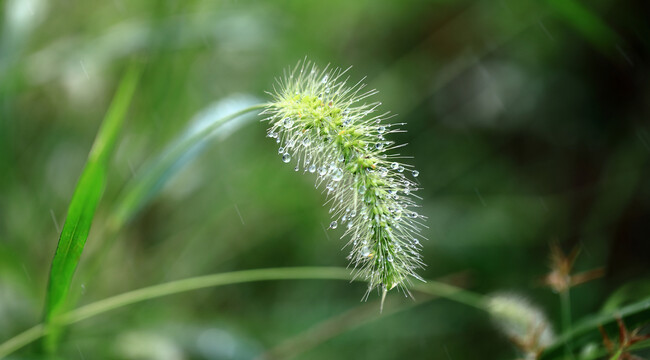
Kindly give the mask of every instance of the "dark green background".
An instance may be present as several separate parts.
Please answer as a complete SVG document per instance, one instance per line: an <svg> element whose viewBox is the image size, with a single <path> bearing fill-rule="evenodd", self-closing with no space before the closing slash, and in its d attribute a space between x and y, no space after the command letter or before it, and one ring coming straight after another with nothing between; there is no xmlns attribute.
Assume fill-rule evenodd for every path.
<svg viewBox="0 0 650 360"><path fill-rule="evenodd" d="M131 1L15 0L1 2L0 89L0 342L41 320L48 271L59 234L53 219L61 226L75 185L96 132L122 74L132 61L142 62L144 70L110 168L109 179L86 249L88 255L100 248L107 219L123 186L185 129L191 118L215 101L239 92L268 100L276 77L305 57L320 65L349 67L352 81L367 76L367 83L381 92L375 97L409 132L393 138L410 144L402 150L420 171L422 213L428 217L422 277L433 279L451 275L475 292L515 291L541 306L559 329L559 299L540 284L548 265L549 242L558 241L567 252L574 246L582 247L576 270L606 267L606 277L572 289L573 319L597 312L615 290L631 282L641 289L649 277L650 145L650 2L641 0L324 1ZM393 291L387 304L405 308L401 313L378 315L377 295L370 296L370 308L359 308L365 285L331 281L287 281L237 285L182 294L124 308L74 325L63 340L62 353L66 359L247 359L278 346L325 321L332 321L332 339L318 340L311 349L288 346L301 359L514 359L517 353L481 312L439 299L418 304ZM300 176L279 160L274 142L265 137L266 124L254 122L222 141L210 144L199 157L187 165L119 235L92 277L91 257L82 258L76 289L82 288L81 304L140 287L191 276L253 268L289 266L347 266L340 229L324 232L329 219L321 191L314 189L314 176ZM27 358L39 350L34 345L18 353ZM630 297L648 295L641 290Z"/></svg>

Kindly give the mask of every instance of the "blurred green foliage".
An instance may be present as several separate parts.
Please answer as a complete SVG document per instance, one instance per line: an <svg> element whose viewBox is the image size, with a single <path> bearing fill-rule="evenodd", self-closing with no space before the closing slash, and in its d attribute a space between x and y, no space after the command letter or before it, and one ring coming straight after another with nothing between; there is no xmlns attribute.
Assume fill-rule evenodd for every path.
<svg viewBox="0 0 650 360"><path fill-rule="evenodd" d="M420 172L422 211L428 217L424 258L428 266L422 276L432 279L455 274L461 284L481 293L504 290L522 293L543 308L559 333L559 300L539 283L548 270L549 241L558 240L563 248L582 247L576 270L606 267L606 276L572 289L572 315L574 319L647 296L650 208L650 76L650 5L647 1L419 0L389 1L151 1L5 0L1 2L0 65L0 342L41 321L49 268L70 200L96 132L123 73L133 60L143 63L143 72L108 172L107 187L99 206L73 287L82 304L144 286L192 276L253 268L291 266L347 266L340 230L324 231L329 218L312 176L299 176L281 162L263 124L249 124L223 140L209 143L197 157L187 162L143 210L112 238L110 220L128 183L142 175L151 161L192 125L192 121L219 100L238 93L263 98L281 72L306 56L318 64L348 67L352 81L367 76L367 83L381 92L376 97L410 132L396 136ZM248 359L264 354L294 354L301 359L364 358L515 359L518 354L481 312L442 300L412 302L393 292L386 303L405 308L381 315L358 304L365 285L303 280L244 284L182 294L124 308L74 325L62 341L63 358L174 359ZM17 358L38 358L38 344L20 351ZM332 320L331 333L308 330ZM601 343L596 332L578 346ZM627 324L631 328L650 320L642 317ZM340 325L348 312L355 326Z"/></svg>

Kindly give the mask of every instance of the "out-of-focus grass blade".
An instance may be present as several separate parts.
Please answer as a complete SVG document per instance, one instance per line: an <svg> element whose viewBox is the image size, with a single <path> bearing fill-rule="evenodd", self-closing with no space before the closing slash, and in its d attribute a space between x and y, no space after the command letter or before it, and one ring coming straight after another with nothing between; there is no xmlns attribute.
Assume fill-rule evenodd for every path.
<svg viewBox="0 0 650 360"><path fill-rule="evenodd" d="M246 114L262 108L266 105L260 103L259 99L251 96L237 95L220 100L196 115L185 132L168 146L159 156L153 159L131 182L118 200L114 214L109 223L110 229L117 230L126 222L154 196L172 176L199 154L211 138L224 138L247 122L254 118L253 114Z"/></svg>
<svg viewBox="0 0 650 360"><path fill-rule="evenodd" d="M547 0L548 5L569 24L582 34L582 36L599 50L607 55L611 54L614 47L620 40L617 34L599 17L576 0Z"/></svg>
<svg viewBox="0 0 650 360"><path fill-rule="evenodd" d="M50 326L48 335L45 340L45 349L50 352L55 350L60 331L57 327L57 316L65 312L68 295L73 276L90 230L96 208L104 190L106 179L107 165L132 97L136 87L139 73L139 69L134 65L126 73L121 82L99 130L90 152L84 169L77 184L69 206L68 211L51 267L47 296L45 315L45 321Z"/></svg>
<svg viewBox="0 0 650 360"><path fill-rule="evenodd" d="M584 336L590 336L597 339L601 337L598 331L598 326L607 326L613 323L618 319L625 319L628 326L632 326L632 324L639 321L643 323L647 322L648 317L650 314L650 296L644 299L614 310L596 315L590 316L575 324L569 332L560 335L553 344L545 350L540 359L549 359L558 358L563 345L569 338L575 343L578 338Z"/></svg>

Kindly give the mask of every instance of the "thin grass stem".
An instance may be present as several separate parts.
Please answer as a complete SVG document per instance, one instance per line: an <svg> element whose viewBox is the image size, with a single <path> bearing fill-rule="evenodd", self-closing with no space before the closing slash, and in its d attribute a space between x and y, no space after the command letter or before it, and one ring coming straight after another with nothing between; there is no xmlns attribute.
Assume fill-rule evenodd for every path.
<svg viewBox="0 0 650 360"><path fill-rule="evenodd" d="M560 292L561 311L562 325L563 333L570 333L572 325L571 324L571 312L570 289L565 290ZM571 351L571 339L567 338L564 344L565 350L565 359L573 360L574 359L573 355Z"/></svg>
<svg viewBox="0 0 650 360"><path fill-rule="evenodd" d="M201 289L226 285L260 281L281 280L341 280L352 281L352 276L348 269L327 267L293 267L291 268L276 268L247 270L224 273L195 277L161 284L143 288L121 294L86 305L61 315L57 320L58 326L67 326L98 315L132 304L165 296ZM418 285L413 288L420 292L454 301L484 310L482 296L441 282L430 282ZM0 359L31 343L47 334L49 330L45 324L39 324L0 344Z"/></svg>

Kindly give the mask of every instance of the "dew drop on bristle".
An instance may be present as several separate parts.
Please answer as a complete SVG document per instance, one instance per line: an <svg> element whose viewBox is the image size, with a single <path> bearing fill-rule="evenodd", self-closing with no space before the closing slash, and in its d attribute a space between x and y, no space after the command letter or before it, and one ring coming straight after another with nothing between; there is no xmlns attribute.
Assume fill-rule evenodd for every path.
<svg viewBox="0 0 650 360"><path fill-rule="evenodd" d="M312 164L312 165L309 166L308 171L311 173L315 173L316 169L316 166Z"/></svg>
<svg viewBox="0 0 650 360"><path fill-rule="evenodd" d="M332 221L330 224L329 228L332 229L336 229L338 225L337 221Z"/></svg>
<svg viewBox="0 0 650 360"><path fill-rule="evenodd" d="M369 248L366 246L365 245L362 249L361 254L363 257L366 257L370 256L371 253Z"/></svg>
<svg viewBox="0 0 650 360"><path fill-rule="evenodd" d="M413 177L418 177L419 175L419 171L415 170L413 170L412 173Z"/></svg>
<svg viewBox="0 0 650 360"><path fill-rule="evenodd" d="M291 155L288 153L284 153L282 157L282 161L285 163L287 163L291 161Z"/></svg>
<svg viewBox="0 0 650 360"><path fill-rule="evenodd" d="M397 162L393 162L391 165L391 167L393 170L397 170L399 168L399 164Z"/></svg>
<svg viewBox="0 0 650 360"><path fill-rule="evenodd" d="M340 181L343 177L343 172L341 169L337 168L333 171L332 176L332 180L335 181Z"/></svg>

